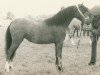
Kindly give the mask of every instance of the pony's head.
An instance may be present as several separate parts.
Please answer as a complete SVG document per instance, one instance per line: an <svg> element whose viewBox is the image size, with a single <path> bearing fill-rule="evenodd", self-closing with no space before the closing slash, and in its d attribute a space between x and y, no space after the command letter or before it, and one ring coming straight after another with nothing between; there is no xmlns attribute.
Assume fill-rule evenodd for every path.
<svg viewBox="0 0 100 75"><path fill-rule="evenodd" d="M88 8L83 5L83 2L82 4L78 4L80 10L84 15L87 11L88 13Z"/></svg>
<svg viewBox="0 0 100 75"><path fill-rule="evenodd" d="M78 4L76 7L77 9L74 13L76 18L80 20L83 24L85 24L89 25L90 24L90 20L89 15L88 16L89 11L87 7L83 5L83 2L82 4Z"/></svg>

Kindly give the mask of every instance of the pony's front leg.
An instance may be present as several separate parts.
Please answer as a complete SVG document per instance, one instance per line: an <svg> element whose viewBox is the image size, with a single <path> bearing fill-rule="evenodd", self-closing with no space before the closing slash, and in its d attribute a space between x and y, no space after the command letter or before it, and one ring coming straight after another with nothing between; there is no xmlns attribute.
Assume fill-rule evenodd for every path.
<svg viewBox="0 0 100 75"><path fill-rule="evenodd" d="M61 71L62 71L62 52L63 42L58 42L60 43L56 43L55 46L55 52L56 60L55 64L56 64L58 70Z"/></svg>
<svg viewBox="0 0 100 75"><path fill-rule="evenodd" d="M98 36L94 35L93 34L92 43L92 49L91 56L91 60L89 64L90 65L94 65L96 62L96 56L97 52L96 54L97 50L97 44Z"/></svg>

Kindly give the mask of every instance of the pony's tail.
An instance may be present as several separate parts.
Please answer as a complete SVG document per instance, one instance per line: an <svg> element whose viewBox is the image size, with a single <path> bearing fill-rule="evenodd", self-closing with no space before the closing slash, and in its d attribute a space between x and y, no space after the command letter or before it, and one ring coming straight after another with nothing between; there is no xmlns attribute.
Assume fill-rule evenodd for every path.
<svg viewBox="0 0 100 75"><path fill-rule="evenodd" d="M10 25L9 25L6 32L6 39L5 37L6 44L6 48L5 46L6 50L6 55L8 52L9 47L10 48L12 41L10 30Z"/></svg>

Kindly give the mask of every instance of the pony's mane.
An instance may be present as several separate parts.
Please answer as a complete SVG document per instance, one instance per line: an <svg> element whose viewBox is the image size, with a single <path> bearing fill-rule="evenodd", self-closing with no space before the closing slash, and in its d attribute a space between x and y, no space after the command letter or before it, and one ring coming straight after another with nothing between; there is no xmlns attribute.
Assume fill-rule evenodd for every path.
<svg viewBox="0 0 100 75"><path fill-rule="evenodd" d="M70 6L66 8L62 10L61 10L55 15L52 17L45 20L44 20L47 24L52 25L61 25L66 23L67 21L67 20L71 19L69 18L73 16L72 13L74 13L69 11L74 10L72 8L76 6Z"/></svg>

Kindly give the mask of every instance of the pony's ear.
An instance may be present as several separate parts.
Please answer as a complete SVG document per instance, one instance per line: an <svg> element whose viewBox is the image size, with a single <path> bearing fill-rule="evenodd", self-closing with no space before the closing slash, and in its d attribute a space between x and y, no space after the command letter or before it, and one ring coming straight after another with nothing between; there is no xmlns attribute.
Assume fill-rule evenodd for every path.
<svg viewBox="0 0 100 75"><path fill-rule="evenodd" d="M85 4L83 3L80 5L83 6Z"/></svg>
<svg viewBox="0 0 100 75"><path fill-rule="evenodd" d="M62 5L61 10L65 9L64 5L63 7Z"/></svg>
<svg viewBox="0 0 100 75"><path fill-rule="evenodd" d="M79 6L83 6L84 4L83 2L82 4L78 4Z"/></svg>

